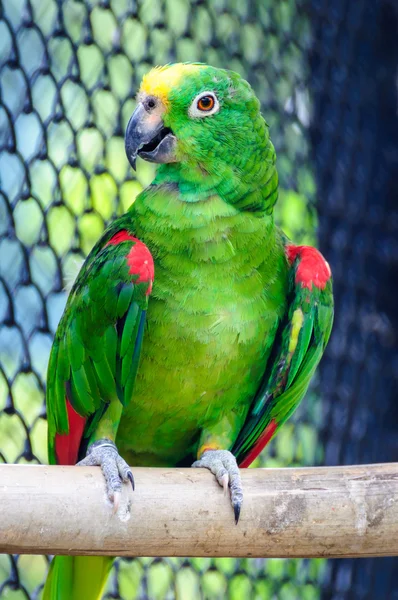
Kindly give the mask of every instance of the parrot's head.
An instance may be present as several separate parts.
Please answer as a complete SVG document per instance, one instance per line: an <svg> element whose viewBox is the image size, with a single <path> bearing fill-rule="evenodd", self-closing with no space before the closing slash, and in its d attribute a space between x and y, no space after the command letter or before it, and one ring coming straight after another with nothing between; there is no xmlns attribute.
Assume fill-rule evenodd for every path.
<svg viewBox="0 0 398 600"><path fill-rule="evenodd" d="M137 107L128 124L126 132L126 152L129 161L134 168L137 156L154 163L182 163L199 167L202 173L214 173L225 165L233 166L235 170L244 173L246 164L256 158L264 158L270 147L268 128L260 112L260 104L249 84L236 73L201 64L185 63L153 68L143 79L137 98Z"/></svg>

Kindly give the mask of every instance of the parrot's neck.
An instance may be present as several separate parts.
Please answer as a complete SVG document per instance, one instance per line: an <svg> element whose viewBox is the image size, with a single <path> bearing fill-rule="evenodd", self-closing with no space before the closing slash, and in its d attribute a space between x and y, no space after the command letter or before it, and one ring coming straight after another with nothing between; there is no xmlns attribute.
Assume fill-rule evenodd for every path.
<svg viewBox="0 0 398 600"><path fill-rule="evenodd" d="M254 151L252 155L240 158L235 156L234 161L230 162L209 159L203 164L183 162L160 165L153 185L177 184L181 201L188 203L202 202L213 196L218 196L226 203L242 211L249 211L256 215L271 214L278 195L278 177L275 165L275 151L269 139L265 139L263 147Z"/></svg>
<svg viewBox="0 0 398 600"><path fill-rule="evenodd" d="M155 261L161 257L175 255L180 257L176 261L175 270L181 270L181 254L185 256L192 262L198 264L220 264L227 272L229 268L241 274L253 268L253 264L269 261L270 271L273 269L276 229L274 225L272 213L268 214L265 210L242 209L238 204L247 201L250 208L259 205L263 198L258 187L246 185L244 192L239 196L236 190L231 190L230 195L235 199L234 203L225 201L225 195L219 192L222 183L217 177L197 179L196 183L191 179L176 177L181 174L181 169L168 165L168 169L162 169L151 186L142 192L131 207L132 226L134 234L147 244L154 256Z"/></svg>

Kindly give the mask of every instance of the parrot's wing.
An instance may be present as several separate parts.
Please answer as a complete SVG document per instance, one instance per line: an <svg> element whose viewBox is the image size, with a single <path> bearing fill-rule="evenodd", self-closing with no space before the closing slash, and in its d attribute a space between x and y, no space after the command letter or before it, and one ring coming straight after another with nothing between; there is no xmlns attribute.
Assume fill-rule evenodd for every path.
<svg viewBox="0 0 398 600"><path fill-rule="evenodd" d="M152 287L154 269L152 257L147 247L122 227L123 219L117 221L108 229L87 258L72 289L54 341L49 363L47 386L47 403L49 436L49 459L51 463L74 464L77 460L82 439L90 436L111 400L117 399L125 406L131 398L141 349L148 297Z"/></svg>
<svg viewBox="0 0 398 600"><path fill-rule="evenodd" d="M248 467L273 436L276 431L295 410L305 394L311 379L323 353L330 335L333 319L333 302L331 272L329 266L320 253L315 248L286 244L286 253L290 264L288 306L286 317L278 329L273 348L264 376L254 399L244 426L240 432L232 451L241 467Z"/></svg>

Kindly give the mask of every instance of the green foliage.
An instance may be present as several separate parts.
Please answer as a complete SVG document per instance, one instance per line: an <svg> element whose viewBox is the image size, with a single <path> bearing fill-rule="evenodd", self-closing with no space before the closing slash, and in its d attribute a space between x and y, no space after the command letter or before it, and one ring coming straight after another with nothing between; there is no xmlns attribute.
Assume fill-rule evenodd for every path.
<svg viewBox="0 0 398 600"><path fill-rule="evenodd" d="M297 193L291 190L286 190L280 189L279 195L279 199L275 207L275 220L280 223L284 231L289 238L296 243L305 244L314 244L314 229L316 225L316 216L314 211L309 211L307 195Z"/></svg>

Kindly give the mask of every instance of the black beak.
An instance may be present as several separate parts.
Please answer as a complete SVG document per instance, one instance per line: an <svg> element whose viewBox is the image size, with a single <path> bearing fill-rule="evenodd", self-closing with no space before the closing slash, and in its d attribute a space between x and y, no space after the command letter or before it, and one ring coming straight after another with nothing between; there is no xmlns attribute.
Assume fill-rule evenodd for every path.
<svg viewBox="0 0 398 600"><path fill-rule="evenodd" d="M151 162L160 163L175 162L175 151L176 139L169 128L165 127L161 118L152 113L148 112L144 107L144 105L140 103L131 117L127 126L125 137L125 148L127 157L134 170L136 169L136 159L138 155Z"/></svg>

